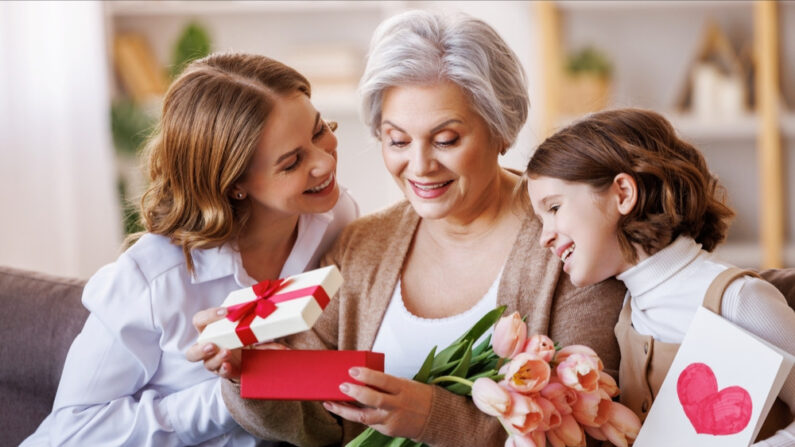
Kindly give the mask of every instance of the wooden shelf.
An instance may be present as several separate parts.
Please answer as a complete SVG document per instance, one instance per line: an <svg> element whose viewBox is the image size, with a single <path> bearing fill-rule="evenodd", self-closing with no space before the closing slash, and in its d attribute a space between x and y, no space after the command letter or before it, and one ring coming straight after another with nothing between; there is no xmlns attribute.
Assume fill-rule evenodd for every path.
<svg viewBox="0 0 795 447"><path fill-rule="evenodd" d="M753 1L739 1L719 2L712 0L704 0L698 1L690 0L686 1L668 0L614 0L600 1L578 0L555 1L556 7L560 10L565 12L584 11L610 11L614 12L619 11L635 12L653 10L691 10L696 9L719 10L745 8L749 8Z"/></svg>
<svg viewBox="0 0 795 447"><path fill-rule="evenodd" d="M108 13L114 16L134 16L207 15L222 15L260 13L318 13L360 11L368 11L379 12L401 7L404 2L394 1L322 1L318 2L300 1L260 1L238 0L216 1L148 0L118 0L105 3Z"/></svg>

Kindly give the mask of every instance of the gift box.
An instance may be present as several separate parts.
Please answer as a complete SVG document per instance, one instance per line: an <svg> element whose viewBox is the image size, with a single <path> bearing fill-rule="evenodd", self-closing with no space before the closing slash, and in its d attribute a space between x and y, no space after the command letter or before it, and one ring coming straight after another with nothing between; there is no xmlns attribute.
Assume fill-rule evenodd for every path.
<svg viewBox="0 0 795 447"><path fill-rule="evenodd" d="M247 349L242 352L241 381L241 397L248 398L282 400L322 400L351 401L355 400L339 391L339 385L345 382L352 383L360 383L352 378L348 372L351 367L360 366L380 371L384 370L384 354L369 351L297 350L267 350Z"/></svg>
<svg viewBox="0 0 795 447"><path fill-rule="evenodd" d="M205 328L198 338L198 343L213 343L221 348L234 349L249 345L282 337L310 329L341 285L343 280L339 270L333 265L289 277L284 279L263 281L251 287L231 292L221 305L228 308L227 318L212 323Z"/></svg>

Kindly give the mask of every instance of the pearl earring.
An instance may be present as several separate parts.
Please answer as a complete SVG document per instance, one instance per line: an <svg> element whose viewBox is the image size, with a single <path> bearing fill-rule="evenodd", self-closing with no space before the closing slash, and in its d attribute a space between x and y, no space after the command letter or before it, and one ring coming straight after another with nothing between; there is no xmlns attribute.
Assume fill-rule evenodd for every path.
<svg viewBox="0 0 795 447"><path fill-rule="evenodd" d="M238 192L237 195L237 199L242 200L244 198L244 194L242 192Z"/></svg>

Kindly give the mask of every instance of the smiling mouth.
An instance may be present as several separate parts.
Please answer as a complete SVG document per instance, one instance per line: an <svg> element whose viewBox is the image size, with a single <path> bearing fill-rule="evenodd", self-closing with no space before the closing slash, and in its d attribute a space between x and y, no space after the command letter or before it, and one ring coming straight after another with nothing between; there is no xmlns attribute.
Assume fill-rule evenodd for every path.
<svg viewBox="0 0 795 447"><path fill-rule="evenodd" d="M312 188L305 190L304 193L309 194L313 194L322 191L334 183L334 174L332 173L328 178L327 180L320 184Z"/></svg>
<svg viewBox="0 0 795 447"><path fill-rule="evenodd" d="M449 179L449 181L437 183L427 183L423 184L411 181L409 181L412 185L418 189L425 191L430 191L436 189L442 188L448 185L454 181Z"/></svg>
<svg viewBox="0 0 795 447"><path fill-rule="evenodd" d="M560 256L561 260L565 263L574 251L575 249L575 245L573 242L568 248L562 252Z"/></svg>

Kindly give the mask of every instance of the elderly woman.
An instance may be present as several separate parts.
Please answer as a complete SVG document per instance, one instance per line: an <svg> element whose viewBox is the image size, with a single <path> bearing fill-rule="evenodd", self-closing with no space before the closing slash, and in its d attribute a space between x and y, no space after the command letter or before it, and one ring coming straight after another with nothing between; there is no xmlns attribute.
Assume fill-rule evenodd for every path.
<svg viewBox="0 0 795 447"><path fill-rule="evenodd" d="M341 389L359 404L247 400L240 398L237 386L228 380L222 390L231 414L245 429L258 436L303 445L323 445L345 443L368 426L388 435L405 437L434 446L503 445L506 435L497 419L480 413L467 397L456 395L442 388L410 380L433 346L446 346L488 311L501 304L526 316L531 332L546 334L563 344L583 343L594 348L614 374L620 357L613 332L624 291L615 280L579 290L573 287L554 255L537 244L541 227L530 209L518 174L500 167L498 159L513 143L527 116L529 103L524 72L515 54L488 24L467 16L448 17L429 12L411 11L386 20L376 32L371 45L367 67L360 85L365 120L381 143L384 162L407 199L376 214L359 219L348 226L322 262L339 266L346 280L342 288L311 331L289 337L283 341L294 349L374 350L386 353L385 373L355 367L350 375L366 385L343 384ZM224 354L204 359L207 369L226 368ZM203 325L210 311L196 318L199 328Z"/></svg>

